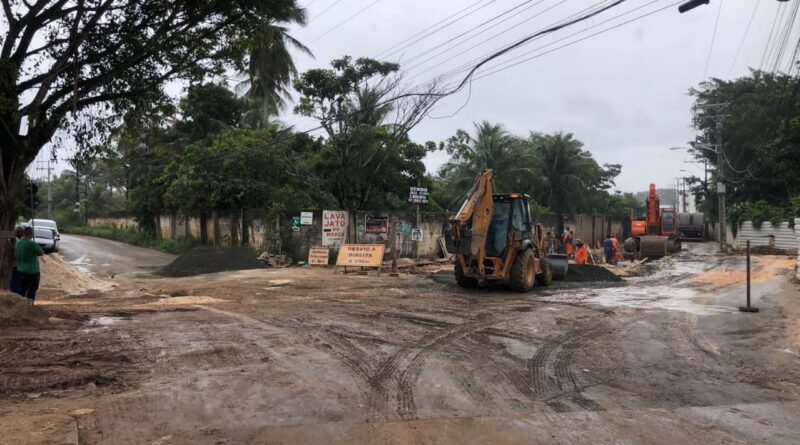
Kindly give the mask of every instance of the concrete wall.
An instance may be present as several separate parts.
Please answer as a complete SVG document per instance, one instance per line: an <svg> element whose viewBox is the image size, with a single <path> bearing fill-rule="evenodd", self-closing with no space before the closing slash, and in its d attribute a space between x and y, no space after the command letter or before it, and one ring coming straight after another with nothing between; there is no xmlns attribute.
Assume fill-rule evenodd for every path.
<svg viewBox="0 0 800 445"><path fill-rule="evenodd" d="M163 214L156 219L157 234L164 239L189 238L205 241L207 245L229 246L245 244L259 251L281 252L288 254L297 261L305 261L310 248L322 244L322 210L311 210L313 217L311 225L301 225L297 231L292 229L292 218L300 216L301 211L284 211L250 210L243 212L234 209L208 212L203 215L189 215ZM449 215L440 213L421 213L419 227L424 235L422 241L416 242L411 239L412 229L417 228L415 212L359 212L349 212L348 243L380 243L386 246L387 260L391 255L391 233L396 232L395 244L400 257L414 257L418 248L420 258L435 258L440 256L439 239L446 239L449 231ZM568 225L575 231L576 237L594 246L600 246L609 231L623 240L629 233L630 223L628 218L617 218L600 215L574 215L565 218L559 226L559 217L552 215L537 215L532 218L547 230L560 234L560 227ZM386 234L367 233L367 218L388 218L389 227ZM115 218L91 218L90 226L107 226L115 224L119 227L132 227L132 220L119 221ZM394 232L391 225L396 225ZM451 244L448 249L454 250Z"/></svg>

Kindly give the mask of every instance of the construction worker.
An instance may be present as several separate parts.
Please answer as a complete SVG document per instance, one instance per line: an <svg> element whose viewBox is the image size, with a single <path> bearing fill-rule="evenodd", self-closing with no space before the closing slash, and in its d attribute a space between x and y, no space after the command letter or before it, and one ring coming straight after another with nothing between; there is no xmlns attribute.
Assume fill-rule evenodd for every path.
<svg viewBox="0 0 800 445"><path fill-rule="evenodd" d="M15 253L17 269L19 276L19 283L18 294L28 298L30 305L34 305L37 290L40 283L40 269L38 257L43 255L43 250L34 240L34 231L32 227L26 226L23 230L23 238L15 242Z"/></svg>
<svg viewBox="0 0 800 445"><path fill-rule="evenodd" d="M615 234L613 235L611 239L612 239L614 246L613 264L616 265L619 261L620 256L619 253L619 241Z"/></svg>
<svg viewBox="0 0 800 445"><path fill-rule="evenodd" d="M610 234L609 233L603 243L603 246L605 261L608 264L614 264L614 253L615 249L614 242Z"/></svg>
<svg viewBox="0 0 800 445"><path fill-rule="evenodd" d="M563 240L564 250L566 254L569 258L573 258L574 256L573 232L570 230L563 236Z"/></svg>
<svg viewBox="0 0 800 445"><path fill-rule="evenodd" d="M556 253L557 245L556 238L551 231L547 231L545 238L545 250L548 255Z"/></svg>
<svg viewBox="0 0 800 445"><path fill-rule="evenodd" d="M581 240L577 240L576 242L575 261L576 264L587 264L589 255L588 247Z"/></svg>

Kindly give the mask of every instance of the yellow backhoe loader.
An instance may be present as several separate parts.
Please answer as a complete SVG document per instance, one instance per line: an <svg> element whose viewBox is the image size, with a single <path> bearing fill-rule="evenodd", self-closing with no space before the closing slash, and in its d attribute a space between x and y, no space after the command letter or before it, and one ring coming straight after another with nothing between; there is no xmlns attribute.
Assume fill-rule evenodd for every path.
<svg viewBox="0 0 800 445"><path fill-rule="evenodd" d="M563 279L567 271L567 256L557 255L550 257L546 255L543 229L538 224L534 226L531 221L527 195L518 193L494 194L493 170L486 170L478 176L464 203L458 212L451 220L456 251L455 276L457 283L463 287L476 287L481 280L507 282L512 289L522 292L530 291L536 284L548 286L554 278L554 269L557 279Z"/></svg>

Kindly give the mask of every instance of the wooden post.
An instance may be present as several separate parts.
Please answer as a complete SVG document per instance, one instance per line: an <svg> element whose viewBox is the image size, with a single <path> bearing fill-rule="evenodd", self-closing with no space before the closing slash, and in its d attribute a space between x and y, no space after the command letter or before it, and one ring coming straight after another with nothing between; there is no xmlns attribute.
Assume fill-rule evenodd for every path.
<svg viewBox="0 0 800 445"><path fill-rule="evenodd" d="M397 273L398 269L397 262L398 258L397 237L398 233L397 228L398 219L396 215L391 218L390 225L390 236L392 252L392 256L391 273Z"/></svg>
<svg viewBox="0 0 800 445"><path fill-rule="evenodd" d="M740 306L739 310L743 312L757 313L760 310L756 307L751 306L751 264L750 259L751 257L750 240L746 240L746 306Z"/></svg>

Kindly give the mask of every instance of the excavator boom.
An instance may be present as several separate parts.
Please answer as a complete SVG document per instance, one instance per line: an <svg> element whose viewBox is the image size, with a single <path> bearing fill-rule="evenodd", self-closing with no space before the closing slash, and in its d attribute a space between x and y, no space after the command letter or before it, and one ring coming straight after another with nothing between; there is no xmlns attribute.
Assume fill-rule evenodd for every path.
<svg viewBox="0 0 800 445"><path fill-rule="evenodd" d="M476 257L478 266L482 275L483 272L483 261L485 257L486 239L494 207L493 194L494 189L492 180L494 172L490 169L478 175L461 208L451 220L456 239L460 240L458 254Z"/></svg>

